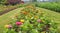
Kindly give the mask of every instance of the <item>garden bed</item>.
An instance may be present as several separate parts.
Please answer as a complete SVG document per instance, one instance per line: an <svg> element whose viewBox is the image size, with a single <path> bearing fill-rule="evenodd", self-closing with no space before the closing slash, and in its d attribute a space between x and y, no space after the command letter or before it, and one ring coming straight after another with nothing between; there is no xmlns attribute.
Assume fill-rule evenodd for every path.
<svg viewBox="0 0 60 33"><path fill-rule="evenodd" d="M14 25L17 25L15 24L16 22L20 22L21 21L21 17L23 18L23 16L26 16L22 14L21 16L21 13L19 13L23 11L24 14L26 14L27 16L26 15L27 19L24 17L24 19L22 19L22 20L24 20L23 25L25 27L24 25L26 25L26 24L30 26L29 29L30 29L30 27L33 28L31 27L32 25L28 22L30 20L32 21L33 20L34 23L33 24L35 25L34 23L36 22L36 23L41 23L36 21L37 20L39 19L39 20L43 20L43 19L41 19L41 17L43 17L44 19L47 19L47 21L49 21L50 22L51 21L55 22L53 23L54 24L53 26L56 26L56 24L54 24L54 23L57 23L58 24L57 27L58 27L57 32L60 32L59 28L60 29L59 25L60 26L60 14L53 11L47 10L42 8L38 8L38 7L36 9L34 9L34 12L31 13L30 11L33 11L33 8L35 8L34 6L32 9L24 7L22 8L22 11L21 8L19 8L15 10L13 10L1 16L0 16L0 24L1 26L0 27L1 29L0 29L1 30L0 33L3 33L4 32L5 33L7 31L8 32L8 31L11 32L10 30L7 30L8 28L6 28L6 25L10 25L11 24L12 25L12 27L14 27ZM40 11L42 13L42 16L38 16L41 15L39 12L37 16L40 17L40 18L37 18L36 20L35 19L33 20L33 18L35 13L35 10ZM32 15L30 17L32 16L32 20L29 17L27 17L28 16L28 14L26 14L26 11L28 11L30 13L29 15ZM33 29L29 31L34 31L35 33L36 29ZM56 32L55 29L50 29ZM15 30L12 30L15 33L16 31ZM23 28L23 30L25 30L26 28ZM22 31L19 30L21 33ZM44 24L41 24L45 26ZM44 32L46 32L45 30ZM36 24L39 25L39 24ZM26 32L26 31L23 31ZM29 11L29 10L31 10ZM45 17L47 17L45 18ZM17 19L17 18L19 18ZM34 21L35 20L35 22ZM46 22L46 21L44 20ZM25 24L25 23L27 23ZM28 21L27 20L28 20ZM12 23L12 24L11 23ZM29 24L28 24L29 23ZM4 26L5 26L5 27ZM20 27L19 27L20 28ZM13 29L13 28L12 28Z"/></svg>
<svg viewBox="0 0 60 33"><path fill-rule="evenodd" d="M13 22L14 18L13 19L10 23L5 25L5 29L4 33L6 32L7 33L58 33L57 28L57 23L55 23L53 19L48 18L45 14L45 12L43 12L43 11L38 9L34 6L29 5L29 6L24 7L24 9L22 9L18 15L15 15L16 21L14 21Z"/></svg>

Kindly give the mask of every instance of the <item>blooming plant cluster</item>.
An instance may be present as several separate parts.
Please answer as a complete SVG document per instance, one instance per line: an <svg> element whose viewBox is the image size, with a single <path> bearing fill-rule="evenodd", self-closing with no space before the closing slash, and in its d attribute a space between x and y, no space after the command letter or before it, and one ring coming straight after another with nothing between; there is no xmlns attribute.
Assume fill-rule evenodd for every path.
<svg viewBox="0 0 60 33"><path fill-rule="evenodd" d="M17 16L16 15L17 21L7 25L5 25L6 29L4 30L7 30L3 33L7 32L5 33L57 33L57 30L56 32L57 27L55 25L57 24L53 22L55 21L53 21L44 16L44 12L38 9L33 5L29 5L27 6L21 10L20 14Z"/></svg>

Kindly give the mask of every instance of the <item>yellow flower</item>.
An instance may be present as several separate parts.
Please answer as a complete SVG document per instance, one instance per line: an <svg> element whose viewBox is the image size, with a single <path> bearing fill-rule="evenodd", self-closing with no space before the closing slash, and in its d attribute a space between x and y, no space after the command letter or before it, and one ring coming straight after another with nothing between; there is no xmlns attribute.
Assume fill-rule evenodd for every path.
<svg viewBox="0 0 60 33"><path fill-rule="evenodd" d="M10 23L9 25L5 25L5 28L12 28L12 25Z"/></svg>
<svg viewBox="0 0 60 33"><path fill-rule="evenodd" d="M20 22L24 22L24 19L21 19Z"/></svg>
<svg viewBox="0 0 60 33"><path fill-rule="evenodd" d="M5 25L5 28L8 28L9 26L10 25Z"/></svg>

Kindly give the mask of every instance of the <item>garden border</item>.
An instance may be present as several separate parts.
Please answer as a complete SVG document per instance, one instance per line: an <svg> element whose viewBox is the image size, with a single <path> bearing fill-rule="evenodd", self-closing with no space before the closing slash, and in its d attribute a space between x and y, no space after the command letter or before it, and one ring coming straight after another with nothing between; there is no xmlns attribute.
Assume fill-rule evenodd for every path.
<svg viewBox="0 0 60 33"><path fill-rule="evenodd" d="M12 10L17 9L17 7L13 7L12 9L8 9L3 11L4 12L0 12L0 16L11 11Z"/></svg>

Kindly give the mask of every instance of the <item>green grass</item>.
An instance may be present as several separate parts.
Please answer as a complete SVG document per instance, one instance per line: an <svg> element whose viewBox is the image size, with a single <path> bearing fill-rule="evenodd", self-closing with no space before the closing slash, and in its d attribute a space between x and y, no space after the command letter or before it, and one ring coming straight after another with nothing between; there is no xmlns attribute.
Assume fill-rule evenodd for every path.
<svg viewBox="0 0 60 33"><path fill-rule="evenodd" d="M5 14L1 16L0 17L0 33L2 33L2 32L4 29L4 25L9 23L10 22L17 20L15 19L13 20L12 18L17 14L19 14L21 8L17 8L19 9L13 10L12 11ZM46 9L40 8L36 8L39 9L44 12L45 12L47 17L54 20L56 23L59 23L58 26L60 25L60 13L59 13L52 11Z"/></svg>

